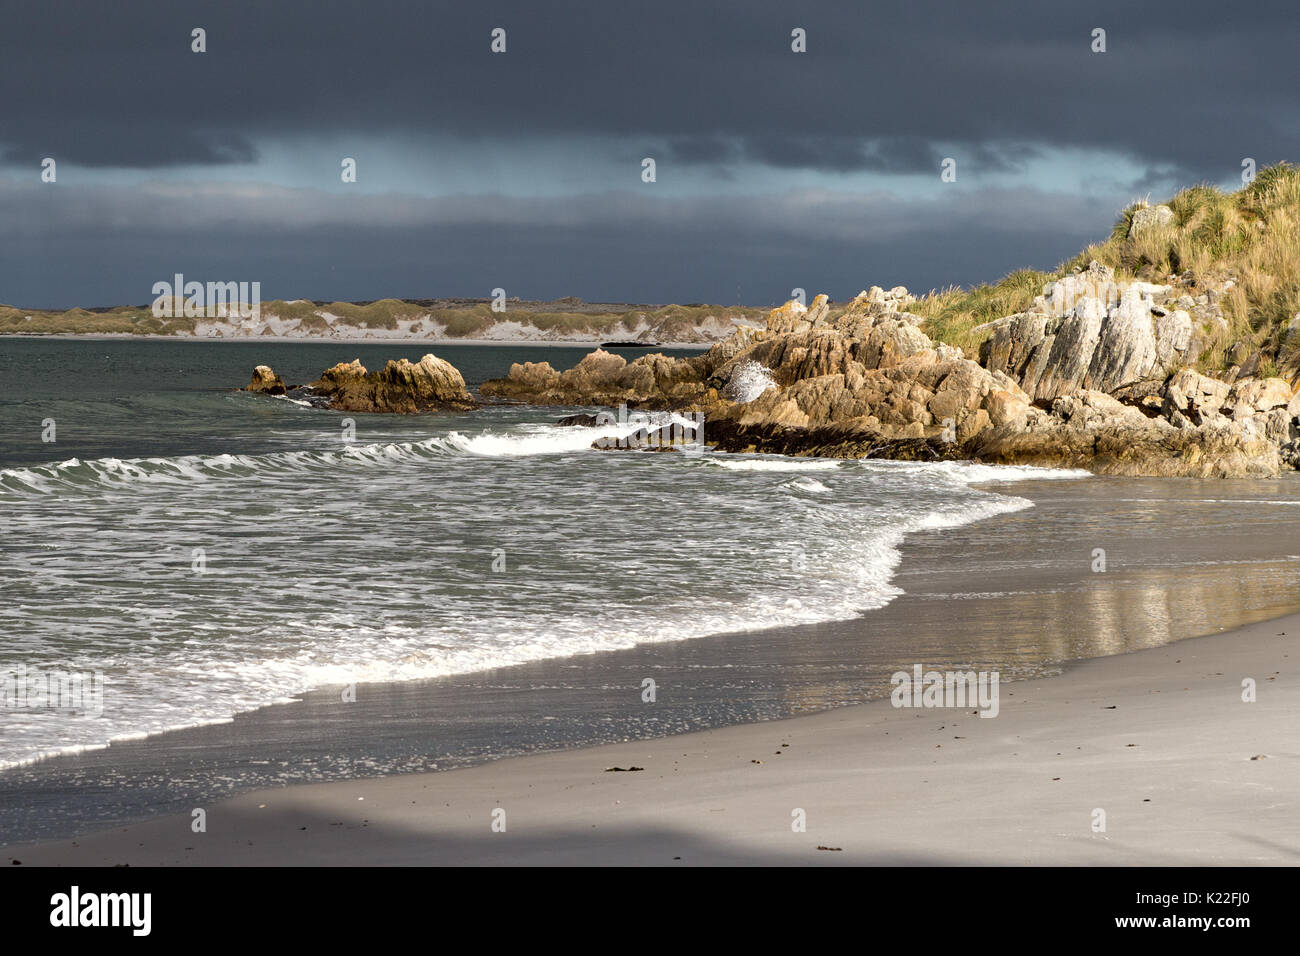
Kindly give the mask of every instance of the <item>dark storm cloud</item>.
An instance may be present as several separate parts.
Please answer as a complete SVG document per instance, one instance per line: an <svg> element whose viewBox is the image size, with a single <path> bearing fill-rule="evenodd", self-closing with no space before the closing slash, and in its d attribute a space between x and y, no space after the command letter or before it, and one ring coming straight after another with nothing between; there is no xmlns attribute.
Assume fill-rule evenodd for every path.
<svg viewBox="0 0 1300 956"><path fill-rule="evenodd" d="M733 163L744 157L744 151L740 143L736 140L714 135L678 136L669 138L664 151L670 159L684 163L701 164Z"/></svg>
<svg viewBox="0 0 1300 956"><path fill-rule="evenodd" d="M83 166L97 168L155 169L182 165L215 166L252 162L259 156L256 148L241 135L227 131L216 135L177 130L164 137L153 136L150 130L142 131L140 139L122 137L119 130L87 124L69 125L41 131L36 139L15 142L4 149L2 158L5 163L25 165L34 168L47 156L66 157Z"/></svg>
<svg viewBox="0 0 1300 956"><path fill-rule="evenodd" d="M1165 163L1147 167L1138 177L1125 184L1128 191L1136 195L1159 189L1167 189L1170 183L1186 186L1194 184L1198 178L1194 169L1179 163Z"/></svg>
<svg viewBox="0 0 1300 956"><path fill-rule="evenodd" d="M894 173L903 172L932 174L940 165L942 158L933 146L920 137L888 137L871 144L866 155L866 168L873 171Z"/></svg>
<svg viewBox="0 0 1300 956"><path fill-rule="evenodd" d="M0 84L5 110L0 139L16 159L57 153L82 164L145 167L186 163L222 163L253 156L250 144L266 134L396 132L504 137L524 143L537 136L648 136L676 142L680 156L698 162L733 159L733 151L777 166L909 172L932 161L935 143L963 143L973 150L1004 142L1104 148L1217 176L1249 154L1262 164L1300 153L1296 98L1300 61L1293 53L1298 16L1293 2L1252 2L1246 9L1207 0L1134 4L1117 0L1084 4L915 2L793 4L771 0L705 4L680 0L643 4L502 2L497 4L276 0L182 3L148 0L121 5L82 1L12 7L0 43ZM508 54L488 54L489 30L507 28ZM190 29L207 29L208 53L190 53ZM808 53L790 53L790 29L808 31ZM1090 52L1092 28L1107 29L1108 53Z"/></svg>
<svg viewBox="0 0 1300 956"><path fill-rule="evenodd" d="M818 168L839 172L866 169L867 155L863 142L841 137L811 135L771 134L751 137L745 141L743 151L747 157L777 168Z"/></svg>
<svg viewBox="0 0 1300 956"><path fill-rule="evenodd" d="M216 279L261 280L267 297L354 298L483 293L500 284L523 296L759 303L784 299L795 285L845 297L872 283L923 288L995 278L1019 266L1050 267L1108 231L1118 208L1135 195L1201 180L1230 181L1247 155L1261 165L1300 157L1300 60L1293 52L1300 17L1293 0L1253 2L1243 9L1212 0L969 3L965 0L791 3L784 0L498 3L356 0L138 0L128 4L66 0L9 6L0 35L0 180L0 300L33 306L143 302L151 283L179 271ZM397 172L391 196L360 196L286 187L318 183L318 157L290 164L320 142L383 143L396 169L417 167L443 136L481 144L482 182L490 184L494 158L537 155L537 175L501 183L517 196L406 196ZM557 143L601 157L661 156L690 167L697 193L711 176L734 193L750 182L753 196L675 198L637 190L602 196L542 158ZM170 167L209 167L202 181L90 186L65 174L65 164L164 172ZM980 172L1014 173L1067 150L1058 184L1036 164L1037 188L978 189ZM935 189L921 200L852 191L874 177L928 174ZM936 168L946 154L959 160L961 184L939 190ZM58 185L38 184L34 164L47 155L61 163ZM227 186L232 164L257 162L260 148L271 160ZM490 30L508 29L505 56L488 52ZM808 53L789 50L793 27L807 29ZM207 53L189 52L194 27L207 30ZM1095 27L1106 29L1108 53L1089 51ZM804 181L821 182L823 191L790 191ZM1101 157L1083 170L1080 149Z"/></svg>
<svg viewBox="0 0 1300 956"><path fill-rule="evenodd" d="M52 192L0 180L0 203L17 221L41 223L37 230L0 232L0 258L12 272L0 301L34 308L147 302L152 284L180 272L203 281L261 281L264 298L368 299L380 296L488 295L497 285L528 299L576 294L591 300L659 302L665 300L755 304L782 302L796 286L845 298L874 283L923 289L996 277L1019 266L1052 267L1109 227L1117 210L1071 196L1022 190L952 192L919 204L888 195L800 191L760 203L741 198L667 200L611 194L553 198L346 196L279 187L190 190L166 183L143 188L85 186Z"/></svg>

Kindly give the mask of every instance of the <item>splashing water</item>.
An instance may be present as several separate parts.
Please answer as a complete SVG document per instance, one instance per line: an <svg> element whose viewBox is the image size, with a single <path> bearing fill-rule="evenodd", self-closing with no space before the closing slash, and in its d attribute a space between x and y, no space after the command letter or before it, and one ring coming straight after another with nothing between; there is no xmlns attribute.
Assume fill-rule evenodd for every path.
<svg viewBox="0 0 1300 956"><path fill-rule="evenodd" d="M725 396L735 402L743 404L751 402L759 397L768 389L776 386L770 371L756 361L748 360L738 365L733 372L724 390Z"/></svg>

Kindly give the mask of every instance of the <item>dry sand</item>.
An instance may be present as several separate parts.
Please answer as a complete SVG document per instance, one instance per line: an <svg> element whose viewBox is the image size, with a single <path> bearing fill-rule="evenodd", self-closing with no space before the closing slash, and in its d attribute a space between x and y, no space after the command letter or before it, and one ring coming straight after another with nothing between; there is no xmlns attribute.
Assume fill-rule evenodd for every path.
<svg viewBox="0 0 1300 956"><path fill-rule="evenodd" d="M27 865L554 864L899 864L1294 865L1300 861L1300 614L1225 633L1073 665L1061 676L1002 685L999 717L979 718L972 709L897 710L884 700L810 716L650 740L502 760L469 769L252 792L206 807L206 832L193 833L190 815L171 816L72 840L9 849L4 854ZM1256 680L1258 701L1242 702L1244 678ZM806 812L806 833L791 829L795 809ZM496 809L505 811L505 833L492 830ZM1106 811L1105 832L1093 831L1096 809Z"/></svg>

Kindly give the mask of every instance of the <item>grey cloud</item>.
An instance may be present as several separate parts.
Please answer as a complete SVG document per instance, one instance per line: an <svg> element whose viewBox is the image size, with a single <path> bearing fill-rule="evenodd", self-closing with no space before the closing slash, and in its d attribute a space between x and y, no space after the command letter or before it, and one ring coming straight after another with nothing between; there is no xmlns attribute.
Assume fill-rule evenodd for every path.
<svg viewBox="0 0 1300 956"><path fill-rule="evenodd" d="M228 132L206 134L183 130L160 134L158 130L146 126L133 137L123 137L116 131L104 133L97 138L94 132L86 129L66 126L46 131L39 142L24 142L10 145L3 151L3 162L12 165L25 165L35 168L46 156L91 168L155 169L178 166L216 166L254 162L258 156L258 150L240 134ZM93 148L87 148L88 141L97 143Z"/></svg>
<svg viewBox="0 0 1300 956"><path fill-rule="evenodd" d="M177 271L218 279L262 281L264 297L375 298L383 296L482 295L497 285L527 297L549 298L568 294L618 301L737 301L757 305L782 300L795 285L846 297L873 283L926 289L996 277L1018 266L1050 267L1108 231L1116 210L1079 197L1023 191L940 191L926 202L908 202L891 195L797 191L761 200L742 198L659 200L640 194L597 194L549 199L381 196L340 197L311 190L214 184L198 192L163 184L146 189L89 186L65 190L54 200L37 188L0 183L0 198L15 227L0 237L0 254L13 270L0 301L34 307L143 302L152 283ZM41 234L77 238L54 247L31 239L33 227Z"/></svg>
<svg viewBox="0 0 1300 956"><path fill-rule="evenodd" d="M936 145L918 136L879 137L810 135L790 131L742 137L711 135L674 137L668 141L665 152L671 158L681 162L712 165L746 162L787 169L813 169L836 172L875 172L895 174L931 174L938 170L943 156ZM1023 168L1023 158L1039 152L1029 147L1014 162L1005 147L977 143L964 145L961 152L978 170L999 172Z"/></svg>
<svg viewBox="0 0 1300 956"><path fill-rule="evenodd" d="M850 138L830 136L803 136L796 133L777 133L750 137L745 141L744 150L747 156L765 164L780 168L817 168L840 172L864 169L866 157L861 142Z"/></svg>
<svg viewBox="0 0 1300 956"><path fill-rule="evenodd" d="M725 138L739 140L778 166L904 171L928 160L923 143L1018 143L1095 148L1131 154L1152 163L1181 162L1206 177L1243 154L1269 160L1300 154L1300 111L1294 98L1300 67L1292 49L1300 16L1291 0L1253 1L1247 14L1212 0L1094 1L1084 9L1019 0L995 8L954 0L923 6L909 0L882 0L866 13L858 5L813 1L794 8L780 0L703 5L685 0L658 0L652 5L502 2L487 10L465 3L360 4L347 0L233 0L190 2L139 0L128 11L93 0L73 0L57 5L28 4L9 12L0 45L0 88L6 107L0 141L24 159L53 139L81 164L144 167L207 161L221 163L249 153L172 147L197 127L249 144L266 135L411 131L504 137L521 142L535 136L581 134L675 138L704 162L711 136L719 162L727 159ZM809 53L790 53L788 32L795 23L808 29ZM508 53L488 53L488 32L496 24L508 29ZM197 23L208 30L208 53L190 53L188 31ZM1100 23L1108 30L1109 52L1090 53L1090 30ZM854 137L880 139L886 148L859 156Z"/></svg>
<svg viewBox="0 0 1300 956"><path fill-rule="evenodd" d="M734 162L742 158L743 152L739 143L734 140L715 135L675 136L668 139L664 151L669 158L682 163L706 163L710 164Z"/></svg>
<svg viewBox="0 0 1300 956"><path fill-rule="evenodd" d="M919 136L894 137L804 136L797 132L748 137L741 143L741 151L747 159L780 168L804 168L843 172L867 171L900 174L932 173L939 168L941 156L934 146Z"/></svg>
<svg viewBox="0 0 1300 956"><path fill-rule="evenodd" d="M1107 231L1119 205L1172 177L1179 183L1234 177L1245 155L1261 165L1300 157L1300 60L1292 51L1300 17L1293 0L1255 0L1246 13L1214 0L1091 0L1085 7L1016 0L995 7L958 0L882 0L869 6L832 2L656 0L653 4L504 0L487 8L454 0L403 3L344 0L138 0L127 6L69 0L12 6L0 36L0 159L14 171L0 182L0 301L56 305L141 301L140 286L175 271L264 279L267 295L355 298L479 293L506 282L524 295L762 302L785 296L793 284L848 295L873 282L925 287L990 279L1021 265L1051 266ZM46 155L88 167L164 170L179 166L228 167L301 142L380 142L430 143L444 137L480 140L487 171L494 153L577 137L608 153L654 143L675 159L725 179L737 165L903 175L932 171L949 148L964 171L1016 172L1030 157L1068 148L1124 156L1148 171L1133 183L1101 164L1078 194L952 189L920 201L838 191L664 201L637 192L530 198L341 195L253 183L79 187L71 176L40 192L33 165ZM788 34L796 24L808 30L808 54L791 53ZM1108 30L1109 53L1090 53L1090 31L1099 24ZM487 52L493 26L508 29L508 54ZM207 29L208 53L190 53L190 30Z"/></svg>

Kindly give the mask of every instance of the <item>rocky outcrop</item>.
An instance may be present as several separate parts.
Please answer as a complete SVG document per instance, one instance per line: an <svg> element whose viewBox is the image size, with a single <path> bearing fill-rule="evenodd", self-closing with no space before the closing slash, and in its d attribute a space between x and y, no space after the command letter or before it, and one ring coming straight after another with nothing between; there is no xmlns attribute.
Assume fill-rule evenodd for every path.
<svg viewBox="0 0 1300 956"><path fill-rule="evenodd" d="M700 400L705 397L703 356L685 360L668 358L658 353L642 356L630 363L621 356L598 349L583 358L574 368L559 373L546 362L513 363L507 378L489 381L480 388L481 395L544 405L626 405L633 408L649 405L666 406Z"/></svg>
<svg viewBox="0 0 1300 956"><path fill-rule="evenodd" d="M245 390L264 394L277 395L283 395L286 391L286 387L282 379L268 366L260 365L254 368L251 381Z"/></svg>
<svg viewBox="0 0 1300 956"><path fill-rule="evenodd" d="M1023 428L1000 427L981 434L968 446L972 457L998 463L1047 465L1085 468L1101 474L1166 477L1263 477L1276 475L1282 466L1278 444L1224 422L1198 427L1179 427L1162 418L1152 418L1104 393L1086 389L1053 401L1050 415L1032 417Z"/></svg>
<svg viewBox="0 0 1300 956"><path fill-rule="evenodd" d="M1154 229L1170 225L1175 220L1175 214L1169 206L1163 205L1149 206L1135 210L1130 223L1129 235L1135 237Z"/></svg>
<svg viewBox="0 0 1300 956"><path fill-rule="evenodd" d="M255 370L249 391L300 396L320 405L342 411L357 412L379 412L407 414L438 410L470 410L479 405L468 392L463 378L455 367L432 354L425 354L417 364L406 359L390 360L382 370L370 372L356 359L349 363L340 363L323 372L318 380L308 385L287 388L268 366L260 366Z"/></svg>
<svg viewBox="0 0 1300 956"><path fill-rule="evenodd" d="M514 364L507 377L483 384L484 396L544 405L618 406L704 415L704 441L724 450L921 459L971 458L989 462L1083 467L1103 474L1204 477L1258 477L1300 464L1300 394L1284 379L1242 374L1243 365L1222 381L1186 366L1198 352L1197 333L1213 316L1210 305L1149 283L1117 284L1111 271L1095 264L1047 285L1029 310L988 323L979 359L926 336L907 290L871 288L836 310L825 296L772 309L765 327L738 327L729 339L687 359L648 354L631 361L597 348L569 370L557 371L546 362ZM248 391L295 395L345 411L410 413L435 409L468 409L476 406L456 368L431 354L414 363L401 358L372 373L356 361L337 364L310 385L288 389L268 366L257 367ZM643 429L611 446L663 450L685 447L674 430L652 416ZM592 425L592 416L572 416L563 424Z"/></svg>
<svg viewBox="0 0 1300 956"><path fill-rule="evenodd" d="M1188 311L1168 305L1172 287L1139 282L1118 283L1110 269L1094 262L1088 269L1048 284L1030 312L1005 317L977 329L989 333L980 350L980 363L1013 377L1033 400L1049 402L1081 388L1112 392L1155 377L1163 377L1181 366L1195 362L1199 350L1193 334L1194 322Z"/></svg>
<svg viewBox="0 0 1300 956"><path fill-rule="evenodd" d="M451 364L431 354L426 354L415 364L404 358L388 361L383 369L369 373L356 358L350 363L341 363L327 370L310 386L314 393L327 397L331 408L345 411L368 412L413 413L434 410L466 410L478 406L469 393L462 376Z"/></svg>
<svg viewBox="0 0 1300 956"><path fill-rule="evenodd" d="M836 314L825 297L772 309L766 327L741 329L703 355L681 360L653 354L630 363L598 350L564 373L543 363L512 366L509 377L485 384L483 393L544 404L613 405L703 412L706 442L721 449L855 457L974 458L989 462L1083 467L1105 474L1216 477L1272 475L1300 455L1300 396L1282 379L1247 378L1225 383L1183 367L1197 352L1194 320L1186 306L1204 311L1207 303L1171 299L1172 288L1137 282L1121 287L1109 270L1095 265L1047 286L1030 311L991 322L978 361L925 335L920 318L904 311L912 299L903 289L865 291Z"/></svg>

